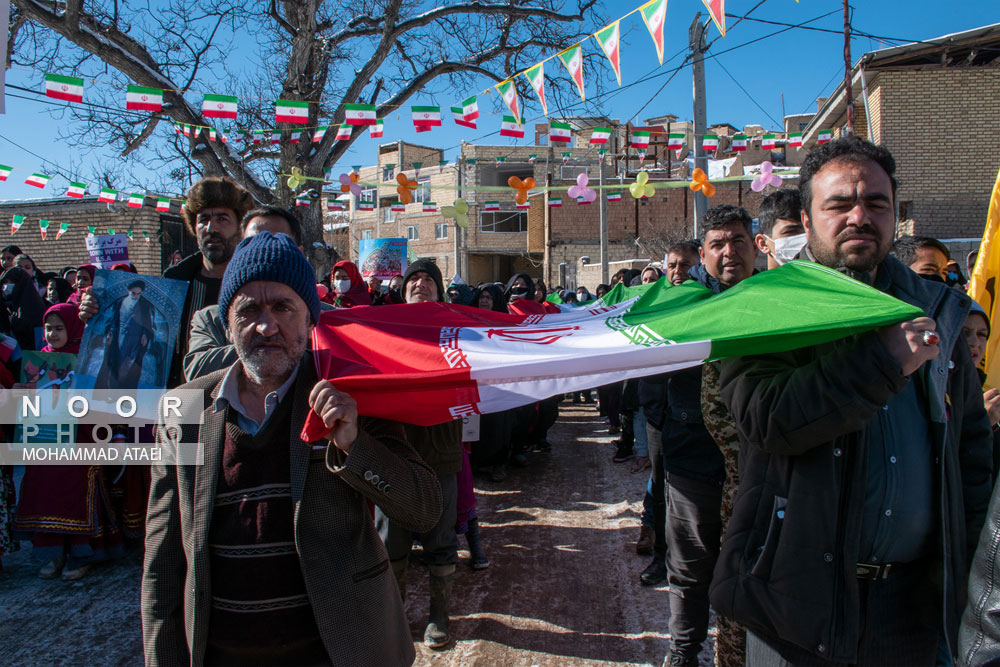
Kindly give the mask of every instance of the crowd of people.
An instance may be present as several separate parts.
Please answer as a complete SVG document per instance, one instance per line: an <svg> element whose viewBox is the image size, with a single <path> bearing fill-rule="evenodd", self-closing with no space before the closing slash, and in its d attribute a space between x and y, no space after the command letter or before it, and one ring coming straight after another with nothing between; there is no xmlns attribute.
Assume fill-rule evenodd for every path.
<svg viewBox="0 0 1000 667"><path fill-rule="evenodd" d="M999 588L994 556L1000 545L1000 500L989 501L1000 467L1000 390L985 389L981 365L991 325L987 313L964 293L973 258L962 269L945 244L931 237L895 237L895 164L888 150L848 137L814 149L800 171L798 189L782 188L763 199L756 218L739 206L718 205L702 215L698 238L671 245L662 261L616 273L608 285L553 288L525 273L472 287L456 277L446 284L436 263L421 258L390 280L364 279L355 263L341 260L320 282L302 251L301 222L285 208L256 207L246 191L226 179L206 178L190 188L184 213L200 251L172 260L164 275L189 283L168 384L206 392L202 424L160 425L160 441L197 441L206 447L202 467L156 465L131 472L100 466L29 467L17 494L8 468L0 473L0 558L29 539L43 578L80 579L96 563L119 557L132 540L145 548L141 606L146 663L409 664L415 656L402 604L418 561L428 572L430 600L423 641L438 650L453 641L449 618L461 535L475 570L489 567L476 514L475 475L499 482L552 446L547 438L563 400L596 405L616 439L613 463L627 463L645 497L635 551L652 559L636 576L646 586L668 583L670 649L664 665L694 667L708 635L710 606L719 616L714 658L719 665L902 665L983 664L1000 657ZM309 351L310 332L325 310L436 302L525 315L560 312L559 305L597 300L615 286L697 283L716 294L794 259L821 263L923 310L925 317L790 352L713 361L694 368L622 382L481 416L478 440L464 443L461 421L420 427L359 416L353 398L318 376ZM17 247L0 250L0 385L18 387L20 351L76 352L87 323L102 306L91 290L95 268L89 264L45 275ZM310 409L329 431L321 441L301 442L302 425Z"/></svg>

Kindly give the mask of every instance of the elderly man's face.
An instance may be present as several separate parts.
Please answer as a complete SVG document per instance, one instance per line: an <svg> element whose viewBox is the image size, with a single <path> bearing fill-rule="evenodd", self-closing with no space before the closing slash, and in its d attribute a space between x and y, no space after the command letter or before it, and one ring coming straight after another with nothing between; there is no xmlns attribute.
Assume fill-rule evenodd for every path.
<svg viewBox="0 0 1000 667"><path fill-rule="evenodd" d="M140 287L134 287L129 290L130 297L133 302L137 302L142 293L143 289Z"/></svg>
<svg viewBox="0 0 1000 667"><path fill-rule="evenodd" d="M823 166L812 179L812 199L810 210L802 212L809 248L820 264L833 268L845 268L857 272L872 272L890 251L895 227L895 216L890 176L876 163L871 161L857 162L835 159Z"/></svg>
<svg viewBox="0 0 1000 667"><path fill-rule="evenodd" d="M432 301L438 301L438 293L437 286L434 280L428 273L421 271L416 271L405 284L405 299L407 303L414 303Z"/></svg>
<svg viewBox="0 0 1000 667"><path fill-rule="evenodd" d="M228 335L235 348L247 374L256 384L280 386L298 365L305 351L312 326L311 317L308 308L296 291L281 282L255 281L243 285L233 297L228 314Z"/></svg>
<svg viewBox="0 0 1000 667"><path fill-rule="evenodd" d="M665 271L667 278L672 285L678 285L689 279L689 270L698 263L698 256L694 251L688 252L682 252L672 251L668 253Z"/></svg>
<svg viewBox="0 0 1000 667"><path fill-rule="evenodd" d="M758 250L746 229L741 223L736 222L706 232L704 242L700 252L702 262L707 272L726 286L732 286L751 276Z"/></svg>
<svg viewBox="0 0 1000 667"><path fill-rule="evenodd" d="M208 208L199 212L196 217L196 236L200 250L207 259L214 264L221 264L229 261L241 237L240 226L235 214L231 209L223 208Z"/></svg>

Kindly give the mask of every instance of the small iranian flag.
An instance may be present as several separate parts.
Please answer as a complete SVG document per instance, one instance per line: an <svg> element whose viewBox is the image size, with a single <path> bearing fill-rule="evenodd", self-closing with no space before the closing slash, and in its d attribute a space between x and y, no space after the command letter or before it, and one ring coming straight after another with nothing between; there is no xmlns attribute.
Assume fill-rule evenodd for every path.
<svg viewBox="0 0 1000 667"><path fill-rule="evenodd" d="M713 134L714 135L704 135L702 138L702 147L704 151L716 151L718 148L718 136Z"/></svg>
<svg viewBox="0 0 1000 667"><path fill-rule="evenodd" d="M187 124L184 124L183 127L182 132L185 137L190 137L191 135L191 125Z"/></svg>
<svg viewBox="0 0 1000 667"><path fill-rule="evenodd" d="M0 182L6 181L10 174L12 170L12 168L8 166L4 165L0 165Z"/></svg>
<svg viewBox="0 0 1000 667"><path fill-rule="evenodd" d="M458 125L474 129L478 129L475 120L466 120L463 107L451 107L451 111L453 115L454 122Z"/></svg>
<svg viewBox="0 0 1000 667"><path fill-rule="evenodd" d="M349 125L374 125L376 122L376 108L374 104L345 104L345 123Z"/></svg>
<svg viewBox="0 0 1000 667"><path fill-rule="evenodd" d="M158 112L162 110L162 103L163 91L159 89L128 85L126 96L126 108L130 110L138 110Z"/></svg>
<svg viewBox="0 0 1000 667"><path fill-rule="evenodd" d="M17 232L22 225L26 217L22 215L13 215L12 219L11 228L11 235Z"/></svg>
<svg viewBox="0 0 1000 667"><path fill-rule="evenodd" d="M582 60L582 51L581 46L577 44L557 54L561 62L563 63L577 87L582 101L585 101ZM666 0L662 1L666 4Z"/></svg>
<svg viewBox="0 0 1000 667"><path fill-rule="evenodd" d="M775 134L766 134L762 136L762 149L767 150L771 150L775 148Z"/></svg>
<svg viewBox="0 0 1000 667"><path fill-rule="evenodd" d="M484 204L484 211L497 211L500 209L500 205L498 201L486 201Z"/></svg>
<svg viewBox="0 0 1000 667"><path fill-rule="evenodd" d="M681 133L672 133L668 135L668 149L679 150L683 147L685 139L685 134Z"/></svg>
<svg viewBox="0 0 1000 667"><path fill-rule="evenodd" d="M338 128L336 136L336 140L340 141L343 140L349 140L351 136L351 126L347 124L341 124Z"/></svg>
<svg viewBox="0 0 1000 667"><path fill-rule="evenodd" d="M88 226L88 236L94 236L96 233L96 226Z"/></svg>
<svg viewBox="0 0 1000 667"><path fill-rule="evenodd" d="M369 127L370 138L380 138L383 136L384 124L384 119L378 119L375 125Z"/></svg>
<svg viewBox="0 0 1000 667"><path fill-rule="evenodd" d="M276 145L280 144L283 133L279 131L279 132L269 135L270 145Z"/></svg>
<svg viewBox="0 0 1000 667"><path fill-rule="evenodd" d="M148 233L147 232L143 232L144 241L146 246L149 247L151 243L150 237Z"/></svg>
<svg viewBox="0 0 1000 667"><path fill-rule="evenodd" d="M521 118L519 107L519 100L517 95L516 86L511 78L495 86L505 103L513 114L512 118Z"/></svg>
<svg viewBox="0 0 1000 667"><path fill-rule="evenodd" d="M341 211L345 210L345 206L343 202L335 199L329 199L327 207L329 211Z"/></svg>
<svg viewBox="0 0 1000 667"><path fill-rule="evenodd" d="M609 141L612 131L610 128L599 128L593 128L589 142L591 144L605 144Z"/></svg>
<svg viewBox="0 0 1000 667"><path fill-rule="evenodd" d="M572 139L572 129L570 125L566 123L554 122L550 122L550 140L560 142L570 142Z"/></svg>
<svg viewBox="0 0 1000 667"><path fill-rule="evenodd" d="M25 184L31 185L40 188L44 188L50 179L51 177L46 176L42 174L34 173L26 179Z"/></svg>
<svg viewBox="0 0 1000 667"><path fill-rule="evenodd" d="M562 153L562 160L563 164L566 164L569 160L572 154L569 152L566 152Z"/></svg>
<svg viewBox="0 0 1000 667"><path fill-rule="evenodd" d="M515 118L510 116L503 116L503 120L501 126L500 135L509 137L522 138L524 137L524 131L523 124L519 124Z"/></svg>
<svg viewBox="0 0 1000 667"><path fill-rule="evenodd" d="M644 5L639 10L645 24L654 42L656 49L660 65L663 65L664 43L664 38L663 36L667 6L667 0L651 0Z"/></svg>
<svg viewBox="0 0 1000 667"><path fill-rule="evenodd" d="M299 142L301 137L301 133L293 132L290 136L289 143L294 144L300 143Z"/></svg>
<svg viewBox="0 0 1000 667"><path fill-rule="evenodd" d="M374 211L374 202L366 200L362 200L358 202L358 209L361 211Z"/></svg>
<svg viewBox="0 0 1000 667"><path fill-rule="evenodd" d="M537 159L537 154L530 154L528 158L528 162L530 163L534 163Z"/></svg>
<svg viewBox="0 0 1000 667"><path fill-rule="evenodd" d="M405 212L406 208L406 205L399 201L391 203L391 210L395 212Z"/></svg>
<svg viewBox="0 0 1000 667"><path fill-rule="evenodd" d="M584 197L580 196L576 198L576 200L578 205L589 205L591 202L587 200Z"/></svg>
<svg viewBox="0 0 1000 667"><path fill-rule="evenodd" d="M71 102L82 102L83 94L83 78L70 77L52 74L45 74L46 88L46 96L53 98Z"/></svg>
<svg viewBox="0 0 1000 667"><path fill-rule="evenodd" d="M238 97L233 96L206 94L203 99L202 114L205 117L231 119L235 120L237 116Z"/></svg>
<svg viewBox="0 0 1000 667"><path fill-rule="evenodd" d="M65 222L61 222L59 226L55 240L59 240L60 237L67 232L71 223Z"/></svg>
<svg viewBox="0 0 1000 667"><path fill-rule="evenodd" d="M251 141L252 145L259 145L263 143L264 137L264 130L253 130L252 137Z"/></svg>
<svg viewBox="0 0 1000 667"><path fill-rule="evenodd" d="M157 211L166 212L170 212L170 198L157 198L156 209Z"/></svg>
<svg viewBox="0 0 1000 667"><path fill-rule="evenodd" d="M802 147L802 133L792 133L788 135L788 147Z"/></svg>
<svg viewBox="0 0 1000 667"><path fill-rule="evenodd" d="M622 197L621 192L611 192L607 194L607 201L620 201Z"/></svg>
<svg viewBox="0 0 1000 667"><path fill-rule="evenodd" d="M69 188L66 193L67 196L75 198L82 198L85 194L87 186L85 184L76 182L70 182Z"/></svg>
<svg viewBox="0 0 1000 667"><path fill-rule="evenodd" d="M441 125L440 111L440 107L424 106L411 106L412 118L414 124L418 130L422 127L432 127Z"/></svg>
<svg viewBox="0 0 1000 667"><path fill-rule="evenodd" d="M438 211L438 205L434 202L424 202L422 206L422 212L429 213L434 213Z"/></svg>
<svg viewBox="0 0 1000 667"><path fill-rule="evenodd" d="M732 151L738 152L745 151L747 146L747 139L746 135L742 134L738 134L733 136L732 143Z"/></svg>
<svg viewBox="0 0 1000 667"><path fill-rule="evenodd" d="M548 207L561 207L562 203L561 197L553 197L548 199Z"/></svg>
<svg viewBox="0 0 1000 667"><path fill-rule="evenodd" d="M326 129L327 131L327 126L321 126L317 127L313 135L312 140L313 143L318 143L322 141L325 135Z"/></svg>
<svg viewBox="0 0 1000 667"><path fill-rule="evenodd" d="M547 105L544 90L544 62L542 62L524 72L524 75L528 80L538 97L542 107L543 115L547 115Z"/></svg>
<svg viewBox="0 0 1000 667"><path fill-rule="evenodd" d="M141 208L144 202L144 198L145 198L143 194L134 193L129 196L127 204L128 207L135 208Z"/></svg>
<svg viewBox="0 0 1000 667"><path fill-rule="evenodd" d="M217 140L217 133L215 129L213 128L208 128L208 134L209 140L213 142Z"/></svg>
<svg viewBox="0 0 1000 667"><path fill-rule="evenodd" d="M621 73L619 47L620 39L620 35L619 20L598 31L594 35L611 64L615 72L618 83L621 86Z"/></svg>
<svg viewBox="0 0 1000 667"><path fill-rule="evenodd" d="M311 201L308 195L300 195L295 198L295 206L303 206L307 207L311 205Z"/></svg>
<svg viewBox="0 0 1000 667"><path fill-rule="evenodd" d="M820 130L817 136L817 144L821 145L830 142L832 139L833 134L832 130Z"/></svg>
<svg viewBox="0 0 1000 667"><path fill-rule="evenodd" d="M515 207L517 208L515 209L530 209L531 204L529 203L531 202L526 200L524 203L516 203Z"/></svg>
<svg viewBox="0 0 1000 667"><path fill-rule="evenodd" d="M105 188L101 188L98 198L98 201L106 203L115 203L117 196L117 191L113 189Z"/></svg>
<svg viewBox="0 0 1000 667"><path fill-rule="evenodd" d="M479 115L477 100L476 96L468 98L461 103L461 109L464 120L469 121L477 119Z"/></svg>
<svg viewBox="0 0 1000 667"><path fill-rule="evenodd" d="M650 132L646 131L633 131L631 141L631 147L639 149L644 149L648 147L650 139Z"/></svg>
<svg viewBox="0 0 1000 667"><path fill-rule="evenodd" d="M45 240L50 221L46 219L41 219L39 222L41 236L42 240Z"/></svg>
<svg viewBox="0 0 1000 667"><path fill-rule="evenodd" d="M276 122L297 123L303 123L307 122L309 113L308 102L301 101L281 100L277 100L275 106Z"/></svg>

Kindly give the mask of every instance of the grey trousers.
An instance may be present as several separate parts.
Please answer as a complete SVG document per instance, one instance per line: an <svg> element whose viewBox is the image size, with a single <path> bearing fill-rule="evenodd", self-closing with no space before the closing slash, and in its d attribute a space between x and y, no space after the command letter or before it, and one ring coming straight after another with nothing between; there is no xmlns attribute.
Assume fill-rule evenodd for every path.
<svg viewBox="0 0 1000 667"><path fill-rule="evenodd" d="M397 561L408 557L415 537L419 537L424 550L425 560L429 565L457 565L458 538L455 529L456 525L457 473L438 473L437 477L441 488L444 509L438 523L429 531L421 535L417 535L393 522L376 506L375 519L376 528L385 545L391 561Z"/></svg>

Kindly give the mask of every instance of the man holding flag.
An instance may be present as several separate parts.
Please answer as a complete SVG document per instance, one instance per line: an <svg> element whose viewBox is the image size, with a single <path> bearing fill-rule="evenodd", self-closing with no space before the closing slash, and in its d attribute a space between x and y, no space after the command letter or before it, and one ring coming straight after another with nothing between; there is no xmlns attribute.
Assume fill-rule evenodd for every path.
<svg viewBox="0 0 1000 667"><path fill-rule="evenodd" d="M783 353L728 359L721 363L721 390L742 442L741 484L713 580L711 600L718 612L748 626L747 665L850 664L933 665L941 647L957 655L957 625L964 604L969 559L982 525L991 490L991 433L977 376L961 331L971 304L966 296L942 284L923 280L889 254L895 227L895 162L889 151L851 136L814 149L801 168L802 219L808 242L801 256L842 272L923 310L926 315L868 333Z"/></svg>

